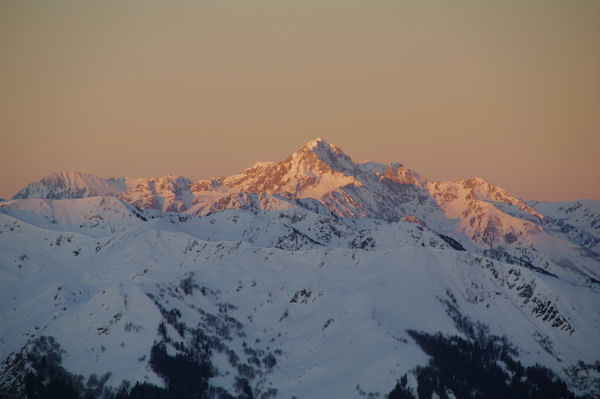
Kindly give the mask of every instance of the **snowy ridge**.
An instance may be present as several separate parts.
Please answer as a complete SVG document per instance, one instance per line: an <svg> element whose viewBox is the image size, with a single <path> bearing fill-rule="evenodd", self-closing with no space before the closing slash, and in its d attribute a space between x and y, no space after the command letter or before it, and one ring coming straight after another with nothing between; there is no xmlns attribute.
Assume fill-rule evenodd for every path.
<svg viewBox="0 0 600 399"><path fill-rule="evenodd" d="M399 163L353 162L340 148L316 138L280 162L260 162L236 175L194 182L176 175L146 179L102 179L89 175L63 173L29 186L14 198L0 204L0 396L23 397L24 359L41 336L53 336L64 351L62 365L69 372L87 377L106 375L106 386L118 387L123 380L165 387L165 380L150 359L160 343L168 356L202 353L214 368L208 384L243 399L245 382L256 398L305 398L379 396L389 393L402 375L429 360L409 331L465 336L457 321L471 320L489 327L490 333L507 338L517 349L519 360L525 365L543 364L565 380L575 392L600 393L600 379L589 366L600 359L600 257L597 252L599 201L554 204L522 201L480 178L450 182L430 182Z"/></svg>
<svg viewBox="0 0 600 399"><path fill-rule="evenodd" d="M188 209L192 203L192 196L189 190L192 181L180 176L167 176L150 179L143 179L133 188L121 193L119 196L124 201L142 209L155 209L167 212L182 212Z"/></svg>
<svg viewBox="0 0 600 399"><path fill-rule="evenodd" d="M452 238L469 250L511 263L528 264L556 275L565 267L579 270L574 282L581 283L587 280L600 280L600 271L597 266L600 249L600 208L598 201L570 203L555 206L542 203L532 206L511 195L503 189L480 178L447 182L430 182L400 163L384 164L373 162L356 163L338 147L318 138L309 142L281 162L259 162L235 175L193 182L181 176L167 176L150 179L102 179L89 175L63 173L52 175L20 192L15 197L68 198L93 195L115 196L140 209L182 213L195 216L201 216L227 209L276 210L302 208L323 213L331 212L340 217L381 219L389 221L416 220L439 234ZM545 209L547 216L534 208Z"/></svg>
<svg viewBox="0 0 600 399"><path fill-rule="evenodd" d="M129 228L143 221L139 212L128 204L114 197L92 197L88 198L62 200L30 199L6 201L0 205L0 213L7 214L33 225L50 230L75 232L93 237L104 237Z"/></svg>
<svg viewBox="0 0 600 399"><path fill-rule="evenodd" d="M15 194L14 199L34 198L49 199L59 199L80 198L84 197L113 195L126 189L125 179L103 179L91 174L85 174L74 172L60 171L47 176L42 179L38 182L30 183L27 187Z"/></svg>
<svg viewBox="0 0 600 399"><path fill-rule="evenodd" d="M545 202L531 201L530 205L544 215L544 227L557 236L564 238L600 254L600 201L594 200L579 200L581 201L563 202Z"/></svg>
<svg viewBox="0 0 600 399"><path fill-rule="evenodd" d="M133 217L128 228L98 239L71 232L43 229L7 215L0 215L1 268L0 315L15 322L1 324L0 353L4 359L36 336L53 335L65 350L65 368L83 375L112 373L110 382L117 386L122 379L163 384L148 366L150 348L160 336L156 329L173 308L183 324L167 324L166 333L175 344L187 345L195 326L204 325L204 334L212 334L222 340L223 352L215 350L212 360L220 372L210 381L233 392L238 368L227 360L227 349L245 360L244 342L251 343L254 351L275 356L276 367L255 367L252 388L257 392L266 392L271 385L277 387L280 397L354 397L356 383L370 392L391 390L400 374L427 360L405 331L409 329L457 334L444 302L453 299L464 314L509 337L521 350L521 359L528 364L542 363L564 376L564 369L580 360L591 363L600 356L594 342L600 329L597 318L589 318L589 310L598 310L599 290L592 287L576 286L554 277L453 249L436 234L415 223L340 218L332 214L324 216L299 208L277 211L228 210L200 218L164 214L145 221ZM207 320L219 320L225 314L231 324L229 339L211 328ZM85 199L73 210L97 205ZM363 362L373 365L365 372Z"/></svg>

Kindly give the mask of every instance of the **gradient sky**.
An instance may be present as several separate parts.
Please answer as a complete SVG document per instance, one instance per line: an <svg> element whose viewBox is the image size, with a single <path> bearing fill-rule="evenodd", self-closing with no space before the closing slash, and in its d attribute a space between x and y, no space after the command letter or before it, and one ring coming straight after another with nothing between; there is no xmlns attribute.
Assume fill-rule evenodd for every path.
<svg viewBox="0 0 600 399"><path fill-rule="evenodd" d="M600 199L600 1L448 1L310 1L12 1L0 0L0 197L9 197L28 183L57 170L73 170L103 176L157 176L172 173L196 179L235 173L260 160L280 160L317 135L341 147L352 159L402 163L433 181L480 176L524 199L555 200Z"/></svg>

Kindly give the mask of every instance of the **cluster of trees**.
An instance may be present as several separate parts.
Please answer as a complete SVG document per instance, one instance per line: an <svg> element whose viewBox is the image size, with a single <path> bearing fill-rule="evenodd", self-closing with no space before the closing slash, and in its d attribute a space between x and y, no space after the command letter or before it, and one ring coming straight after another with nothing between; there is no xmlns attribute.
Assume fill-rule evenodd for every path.
<svg viewBox="0 0 600 399"><path fill-rule="evenodd" d="M53 337L42 336L31 343L26 359L31 368L23 378L23 392L28 399L193 399L255 399L247 379L239 379L236 383L241 394L234 396L223 389L209 385L209 378L213 376L214 368L210 362L186 352L169 355L164 342L156 343L151 350L150 364L152 368L165 382L165 388L148 383L136 383L132 388L126 380L116 389L105 385L111 375L108 373L101 377L94 375L90 376L86 383L83 376L70 373L61 366L63 350Z"/></svg>
<svg viewBox="0 0 600 399"><path fill-rule="evenodd" d="M576 399L575 395L569 391L566 384L549 369L540 365L525 367L518 361L514 359L515 350L506 340L498 336L488 335L485 330L480 330L480 335L472 338L463 338L459 336L445 336L439 333L435 334L413 331L409 331L410 335L431 358L426 366L417 367L413 372L417 382L417 393L407 385L407 375L403 376L397 383L396 387L388 395L388 399L422 399L437 396L442 399L456 398L493 399L513 398L518 399Z"/></svg>
<svg viewBox="0 0 600 399"><path fill-rule="evenodd" d="M447 305L454 321L465 336L451 336L409 330L410 335L430 358L427 365L417 367L411 372L416 381L416 390L411 387L406 374L398 381L396 387L386 396L390 399L471 398L494 399L498 398L533 399L577 399L565 383L549 369L539 365L524 367L515 357L519 354L506 338L491 335L485 326L461 315L450 300ZM178 348L174 355L168 354L166 340L155 343L150 354L150 367L164 380L164 388L148 383L137 383L132 387L125 380L119 388L106 387L110 372L100 377L93 375L85 381L83 376L71 374L61 366L63 351L53 337L41 337L30 343L28 352L22 354L30 368L22 380L23 386L22 392L28 398L65 399L255 399L249 381L253 377L251 368L241 370L235 380L236 397L221 388L211 386L209 380L217 372L210 361L211 342L200 339L204 344L188 348ZM263 359L267 368L275 367L276 359L271 355ZM244 345L246 353L256 358L256 362L260 364L259 353ZM277 395L275 389L262 393L261 398L267 398ZM598 365L588 367L599 369Z"/></svg>
<svg viewBox="0 0 600 399"><path fill-rule="evenodd" d="M118 398L126 399L125 392L126 384L117 390L104 386L110 376L110 372L99 378L92 374L84 384L84 376L71 374L61 366L63 351L53 337L42 336L31 343L30 348L25 357L30 367L23 380L24 392L29 399L37 398L54 399L89 399L104 398L109 399Z"/></svg>

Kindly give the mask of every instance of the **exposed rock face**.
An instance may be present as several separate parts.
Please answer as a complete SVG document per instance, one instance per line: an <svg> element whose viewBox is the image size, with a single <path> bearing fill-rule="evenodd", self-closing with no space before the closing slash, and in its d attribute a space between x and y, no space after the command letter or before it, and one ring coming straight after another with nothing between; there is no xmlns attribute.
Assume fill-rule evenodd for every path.
<svg viewBox="0 0 600 399"><path fill-rule="evenodd" d="M443 210L448 218L455 218L460 220L458 231L467 235L477 244L493 247L510 245L529 234L534 234L542 232L541 226L529 220L516 217L502 211L496 204L511 206L532 216L538 221L544 217L522 201L513 197L500 187L492 185L479 178L473 178L454 182L429 183L429 190L433 197Z"/></svg>
<svg viewBox="0 0 600 399"><path fill-rule="evenodd" d="M191 181L183 177L177 176L165 176L163 177L148 179L144 179L135 187L120 194L119 197L129 203L142 209L155 209L167 212L182 212L188 209L192 201L192 197L189 190L191 185Z"/></svg>

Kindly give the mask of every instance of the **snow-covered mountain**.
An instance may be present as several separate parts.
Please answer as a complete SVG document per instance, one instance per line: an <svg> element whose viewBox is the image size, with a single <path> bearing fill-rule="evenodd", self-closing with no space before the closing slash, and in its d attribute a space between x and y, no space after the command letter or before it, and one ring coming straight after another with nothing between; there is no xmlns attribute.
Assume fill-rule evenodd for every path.
<svg viewBox="0 0 600 399"><path fill-rule="evenodd" d="M155 209L165 211L184 211L192 204L192 198L189 191L191 181L183 177L171 175L149 179L143 178L112 178L106 179L95 176L96 175L60 171L45 177L37 182L31 183L25 188L14 195L13 199L73 199L100 196L113 196L122 198L126 202L142 209Z"/></svg>
<svg viewBox="0 0 600 399"><path fill-rule="evenodd" d="M600 201L592 200L579 200L581 201L563 202L547 202L531 201L530 205L539 212L544 215L543 222L544 227L556 235L564 238L578 244L595 252L600 254Z"/></svg>
<svg viewBox="0 0 600 399"><path fill-rule="evenodd" d="M100 178L95 175L64 171L60 171L51 174L43 178L38 182L31 183L25 188L14 195L14 199L36 198L47 199L70 199L87 197L112 195L124 191L127 187L125 179L106 179Z"/></svg>
<svg viewBox="0 0 600 399"><path fill-rule="evenodd" d="M240 193L261 194L278 194L293 200L311 199L316 200L332 212L340 216L374 218L395 221L411 214L420 217L428 214L432 224L445 219L441 210L431 198L426 187L426 181L414 172L399 164L384 165L372 162L355 163L337 146L328 144L320 137L307 144L281 162L260 162L238 174L232 176L196 182L192 187L195 205L190 209L190 213L200 215L216 210L228 208L229 202L223 200Z"/></svg>
<svg viewBox="0 0 600 399"><path fill-rule="evenodd" d="M578 270L578 281L600 281L600 254L600 201L591 201L558 204L544 203L527 204L499 187L479 178L449 182L431 182L399 163L383 164L372 162L356 163L338 147L317 137L280 162L259 162L238 174L194 182L180 176L167 176L150 179L115 178L103 179L94 176L63 172L49 176L19 192L14 198L36 198L59 199L88 197L93 195L114 196L140 209L150 209L201 216L226 209L276 210L300 207L311 210L321 209L341 217L378 219L387 221L410 220L419 222L436 232L452 239L469 250L511 263L527 265L558 275L565 267Z"/></svg>
<svg viewBox="0 0 600 399"><path fill-rule="evenodd" d="M155 209L167 212L181 212L187 210L192 203L193 198L190 192L191 181L181 176L168 176L150 179L138 179L137 185L122 193L118 196L128 203L142 209Z"/></svg>
<svg viewBox="0 0 600 399"><path fill-rule="evenodd" d="M480 178L449 182L431 182L400 164L355 163L337 147L316 138L281 162L261 162L233 176L193 182L177 175L150 179L103 179L89 175L62 173L33 184L0 205L0 361L0 397L41 397L61 381L94 397L157 397L321 398L384 397L408 374L407 387L427 393L424 368L434 355L420 340L438 333L488 348L500 373L520 375L512 359L529 368L539 363L565 381L574 393L600 394L600 258L597 253L599 201L554 204L522 201ZM441 383L434 390L439 397L460 397L457 390ZM527 368L521 386L536 373Z"/></svg>

